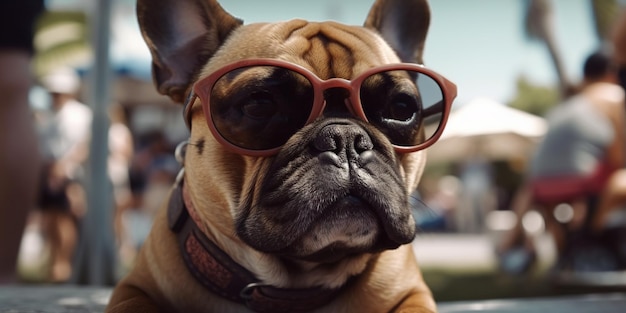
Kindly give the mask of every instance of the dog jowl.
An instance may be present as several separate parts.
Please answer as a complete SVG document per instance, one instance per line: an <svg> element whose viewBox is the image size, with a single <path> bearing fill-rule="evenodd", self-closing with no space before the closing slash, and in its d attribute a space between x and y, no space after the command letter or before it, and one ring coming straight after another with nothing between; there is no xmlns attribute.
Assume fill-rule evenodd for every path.
<svg viewBox="0 0 626 313"><path fill-rule="evenodd" d="M212 0L138 0L137 12L142 33L152 54L154 81L158 91L184 106L184 117L191 131L184 159L184 170L158 216L133 270L116 288L107 312L436 312L430 290L423 281L410 244L415 236L415 224L408 206L408 195L417 185L426 158L423 150L439 139L457 88L442 76L420 64L431 13L425 0L375 0L363 26L349 26L334 22L311 22L297 19L283 22L245 24Z"/></svg>

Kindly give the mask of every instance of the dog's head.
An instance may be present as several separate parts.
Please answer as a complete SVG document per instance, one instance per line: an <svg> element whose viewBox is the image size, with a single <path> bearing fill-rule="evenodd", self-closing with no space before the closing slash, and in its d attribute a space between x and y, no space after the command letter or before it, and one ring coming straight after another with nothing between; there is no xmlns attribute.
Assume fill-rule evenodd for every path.
<svg viewBox="0 0 626 313"><path fill-rule="evenodd" d="M408 195L416 186L426 158L421 149L433 143L440 134L455 94L454 85L435 73L416 64L422 62L422 52L429 23L429 10L426 0L379 0L375 2L363 27L348 26L332 22L317 23L300 20L246 25L226 12L213 0L152 0L138 3L138 14L143 34L152 53L154 79L159 91L178 102L187 102L185 112L192 132L186 159L186 182L200 214L213 231L243 242L259 251L291 260L328 264L377 252L411 242L415 234L415 224L408 206Z"/></svg>

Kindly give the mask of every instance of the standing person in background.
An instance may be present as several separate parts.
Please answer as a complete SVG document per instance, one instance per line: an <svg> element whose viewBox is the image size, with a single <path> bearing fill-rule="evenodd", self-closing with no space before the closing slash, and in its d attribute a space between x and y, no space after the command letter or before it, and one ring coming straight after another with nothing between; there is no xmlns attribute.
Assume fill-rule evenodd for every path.
<svg viewBox="0 0 626 313"><path fill-rule="evenodd" d="M84 214L86 209L86 199L82 181L84 177L84 165L89 155L89 146L92 115L91 109L84 104L76 100L75 96L80 87L80 79L74 70L67 68L60 68L43 77L42 84L50 93L52 100L50 115L41 119L40 124L40 140L43 159L43 168L41 172L38 206L42 214L44 237L50 249L50 261L49 279L54 282L63 282L68 280L72 274L71 262L77 241L78 227L77 223Z"/></svg>
<svg viewBox="0 0 626 313"><path fill-rule="evenodd" d="M114 207L114 227L119 253L122 259L128 254L128 243L126 231L122 226L122 216L133 204L133 197L130 186L130 176L129 178L130 167L134 154L134 144L132 134L127 125L126 115L123 106L117 103L113 103L109 110L110 124L108 137L109 143L108 172L113 189Z"/></svg>
<svg viewBox="0 0 626 313"><path fill-rule="evenodd" d="M150 230L154 216L161 206L180 168L179 164L175 159L173 146L160 128L139 136L137 141L136 150L130 166L129 179L133 201L130 207L123 211L120 217L119 232L121 240L120 255L123 265L127 266L132 264L136 255L148 234Z"/></svg>
<svg viewBox="0 0 626 313"><path fill-rule="evenodd" d="M33 52L33 41L34 25L37 17L44 9L43 0L20 0L18 1L0 1L0 147L1 151L0 156L0 283L11 283L16 281L16 262L27 214L34 205L34 200L39 160L35 129L28 103L28 93L33 81L30 67L30 63Z"/></svg>

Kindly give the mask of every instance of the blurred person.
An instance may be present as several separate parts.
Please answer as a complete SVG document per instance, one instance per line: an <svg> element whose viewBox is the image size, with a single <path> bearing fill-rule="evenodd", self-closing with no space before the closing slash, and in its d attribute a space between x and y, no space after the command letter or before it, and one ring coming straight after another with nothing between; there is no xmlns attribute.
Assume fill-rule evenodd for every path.
<svg viewBox="0 0 626 313"><path fill-rule="evenodd" d="M534 206L543 214L548 230L554 238L561 261L566 261L568 252L566 237L568 233L589 231L597 203L602 201L612 189L607 187L612 178L625 164L625 128L624 91L617 83L617 71L610 56L603 52L595 52L585 60L583 68L584 78L578 93L550 111L547 117L549 129L530 161L527 184L520 189L513 203L513 208L518 216L518 222L501 248L501 252L509 250L516 246L522 245L533 255L532 243L525 238L521 220L525 213ZM565 225L555 219L552 209L561 202L571 204L572 214L570 221Z"/></svg>
<svg viewBox="0 0 626 313"><path fill-rule="evenodd" d="M86 210L86 197L82 182L84 175L84 165L89 155L89 147L92 113L90 108L75 98L80 86L80 79L75 71L69 68L60 68L53 71L41 79L41 83L50 93L52 100L51 109L48 115L39 120L40 139L43 162L40 179L40 187L38 199L38 207L41 211L44 237L50 250L50 259L49 279L54 282L63 282L68 280L72 274L71 262L77 241L78 227L78 222Z"/></svg>
<svg viewBox="0 0 626 313"><path fill-rule="evenodd" d="M154 215L161 206L171 188L180 167L174 156L174 149L162 130L153 130L139 137L137 144L137 150L132 159L129 178L132 197L131 205L123 211L120 217L120 231L121 239L120 256L124 265L130 265L150 230Z"/></svg>
<svg viewBox="0 0 626 313"><path fill-rule="evenodd" d="M530 175L533 197L540 203L564 201L569 200L574 208L575 218L573 227L581 226L584 221L592 219L591 207L587 207L587 198L599 198L605 189L610 176L625 165L625 129L624 90L619 87L616 68L610 55L598 51L587 58L583 68L584 80L579 94L553 110L548 116L549 130L531 162Z"/></svg>
<svg viewBox="0 0 626 313"><path fill-rule="evenodd" d="M122 216L126 210L132 206L132 196L129 176L130 166L134 153L134 146L132 134L128 127L124 109L120 104L114 103L109 110L110 124L108 137L109 143L108 170L108 174L113 188L114 212L114 227L116 237L120 251L120 255L124 255L126 250L126 243L124 231L122 224Z"/></svg>
<svg viewBox="0 0 626 313"><path fill-rule="evenodd" d="M34 51L32 42L35 22L38 16L44 10L43 0L23 0L19 1L0 1L0 127L0 147L3 151L0 155L0 283L16 282L16 262L27 214L34 205L34 197L36 190L37 171L39 159L34 125L28 103L28 94L33 82L30 66L32 56Z"/></svg>
<svg viewBox="0 0 626 313"><path fill-rule="evenodd" d="M611 213L618 209L623 208L626 203L626 170L623 169L613 174L609 181L599 204L591 226L594 233L599 234L611 223L610 219ZM617 21L614 28L611 41L613 52L613 60L617 68L618 84L626 91L626 9L624 9Z"/></svg>
<svg viewBox="0 0 626 313"><path fill-rule="evenodd" d="M180 166L174 157L172 152L171 154L156 155L152 160L146 174L145 188L141 195L141 206L124 211L122 219L129 236L134 247L137 249L142 245L144 240L147 236L152 224L153 217L162 206L164 200L166 200L172 185L180 168Z"/></svg>
<svg viewBox="0 0 626 313"><path fill-rule="evenodd" d="M457 231L464 233L479 233L484 231L485 221L485 217L487 213L495 209L496 205L495 190L493 184L493 170L492 165L489 160L479 154L475 146L475 150L470 152L467 158L460 165L460 169L459 178L461 182L461 186L459 203L455 215L455 223Z"/></svg>
<svg viewBox="0 0 626 313"><path fill-rule="evenodd" d="M136 150L131 161L129 172L129 177L130 187L133 198L133 207L138 208L143 207L144 194L148 184L148 178L150 175L150 170L154 161L158 156L171 154L172 150L164 133L160 130L154 130L140 136L137 143Z"/></svg>

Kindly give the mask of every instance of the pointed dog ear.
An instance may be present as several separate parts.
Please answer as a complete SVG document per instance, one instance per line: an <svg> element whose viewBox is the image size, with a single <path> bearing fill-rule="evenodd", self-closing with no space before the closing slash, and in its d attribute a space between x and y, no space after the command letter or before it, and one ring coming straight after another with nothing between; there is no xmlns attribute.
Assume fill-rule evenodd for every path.
<svg viewBox="0 0 626 313"><path fill-rule="evenodd" d="M152 58L152 70L154 83L161 94L168 95L174 102L183 103L186 94L199 70L219 48L233 30L242 25L242 21L229 14L214 0L137 0L137 14L141 32L151 52Z"/></svg>
<svg viewBox="0 0 626 313"><path fill-rule="evenodd" d="M430 21L430 9L427 0L376 0L371 9L364 25L366 27L372 29L377 30L398 55L403 62L418 63L423 64L422 55Z"/></svg>

